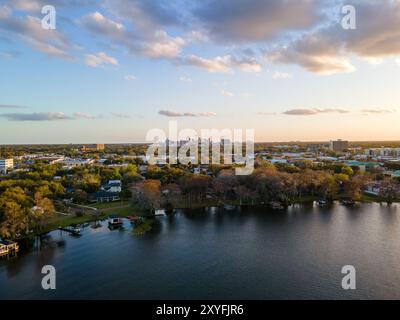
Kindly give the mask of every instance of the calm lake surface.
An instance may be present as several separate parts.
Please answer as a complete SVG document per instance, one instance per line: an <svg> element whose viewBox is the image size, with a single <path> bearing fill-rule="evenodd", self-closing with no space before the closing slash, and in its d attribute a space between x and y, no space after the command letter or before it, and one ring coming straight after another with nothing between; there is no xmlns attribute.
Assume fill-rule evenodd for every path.
<svg viewBox="0 0 400 320"><path fill-rule="evenodd" d="M330 207L322 208L311 205L295 205L284 211L274 211L264 208L244 208L230 211L214 208L178 212L172 216L158 216L153 230L142 236L134 236L128 221L123 231L110 231L105 221L99 229L88 227L82 231L82 236L77 238L59 230L51 232L41 248L37 246L11 260L0 260L0 299L197 299L400 299L400 209L398 205L361 204L351 208L336 204ZM344 265L353 265L357 271L357 290L344 291L341 287L341 270ZM57 273L57 289L45 291L41 287L41 267L48 264L55 266Z"/></svg>

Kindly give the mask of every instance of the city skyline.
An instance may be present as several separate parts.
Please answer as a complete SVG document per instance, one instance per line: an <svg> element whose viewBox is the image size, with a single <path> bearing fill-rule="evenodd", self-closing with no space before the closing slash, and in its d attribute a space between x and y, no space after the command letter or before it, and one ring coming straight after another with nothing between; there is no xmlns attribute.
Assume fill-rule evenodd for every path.
<svg viewBox="0 0 400 320"><path fill-rule="evenodd" d="M400 140L398 92L400 84L396 81L400 74L400 2L394 1L308 1L220 1L216 4L206 1L201 4L187 0L172 1L166 6L160 1L132 1L128 7L124 1L80 1L54 0L47 3L41 0L0 0L0 112L1 144L128 143L145 142L146 132L154 128L167 129L169 120L177 120L179 128L207 129L222 128L255 129L255 142L314 141L328 141L339 138L352 141L389 141ZM57 12L57 30L43 30L41 24L42 6L52 4ZM345 30L341 24L341 7L346 4L355 5L357 24L356 30Z"/></svg>

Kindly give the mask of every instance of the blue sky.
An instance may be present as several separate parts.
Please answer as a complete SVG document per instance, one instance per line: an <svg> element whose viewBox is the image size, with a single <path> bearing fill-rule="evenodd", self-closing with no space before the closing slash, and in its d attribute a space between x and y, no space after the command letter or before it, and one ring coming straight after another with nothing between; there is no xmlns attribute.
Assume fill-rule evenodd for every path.
<svg viewBox="0 0 400 320"><path fill-rule="evenodd" d="M357 30L344 30L340 23L341 1L321 1L223 0L217 2L186 0L172 1L74 0L0 0L0 143L58 143L131 142L144 141L147 131L153 128L168 128L168 120L177 120L179 128L207 129L216 128L254 128L257 141L292 141L297 140L320 141L336 138L355 140L399 140L400 44L400 2L384 0L347 1L356 8ZM41 7L46 4L54 5L57 13L57 30L41 29Z"/></svg>

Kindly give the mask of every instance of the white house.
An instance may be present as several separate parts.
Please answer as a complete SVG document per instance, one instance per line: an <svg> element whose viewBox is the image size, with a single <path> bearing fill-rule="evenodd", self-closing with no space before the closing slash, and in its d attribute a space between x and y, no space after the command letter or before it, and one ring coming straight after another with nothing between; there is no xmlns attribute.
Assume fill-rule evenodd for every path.
<svg viewBox="0 0 400 320"><path fill-rule="evenodd" d="M103 186L101 189L107 192L109 192L118 193L122 191L122 184L121 180L109 180L107 185Z"/></svg>

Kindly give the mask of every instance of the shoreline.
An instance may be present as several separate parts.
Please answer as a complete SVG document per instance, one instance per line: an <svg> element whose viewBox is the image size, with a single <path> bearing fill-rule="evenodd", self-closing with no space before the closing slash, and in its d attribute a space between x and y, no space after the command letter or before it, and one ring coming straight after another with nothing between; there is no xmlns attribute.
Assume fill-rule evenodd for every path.
<svg viewBox="0 0 400 320"><path fill-rule="evenodd" d="M150 215L143 210L133 205L130 207L126 207L124 211L119 212L111 207L96 215L72 216L69 218L57 220L58 221L52 223L40 234L33 235L33 237L42 235L52 231L56 230L60 227L65 227L98 221L105 221L110 215L114 215L123 218L131 215L135 215L150 218L155 217L154 215ZM214 200L212 201L205 201L201 203L194 203L182 202L174 208L174 210L197 209L203 209L209 207L221 207L225 205L255 207L264 207L273 210L275 210L265 203L253 203L241 202L238 200L228 201ZM304 197L291 202L291 203L280 210L287 209L290 205L313 203L318 200L318 197ZM363 195L363 197L354 203L379 203L377 204L388 203L385 201L380 201L375 197L368 195ZM331 201L331 203L337 202L342 200L340 197ZM392 201L392 204L399 203L400 201ZM166 210L161 208L157 210Z"/></svg>

